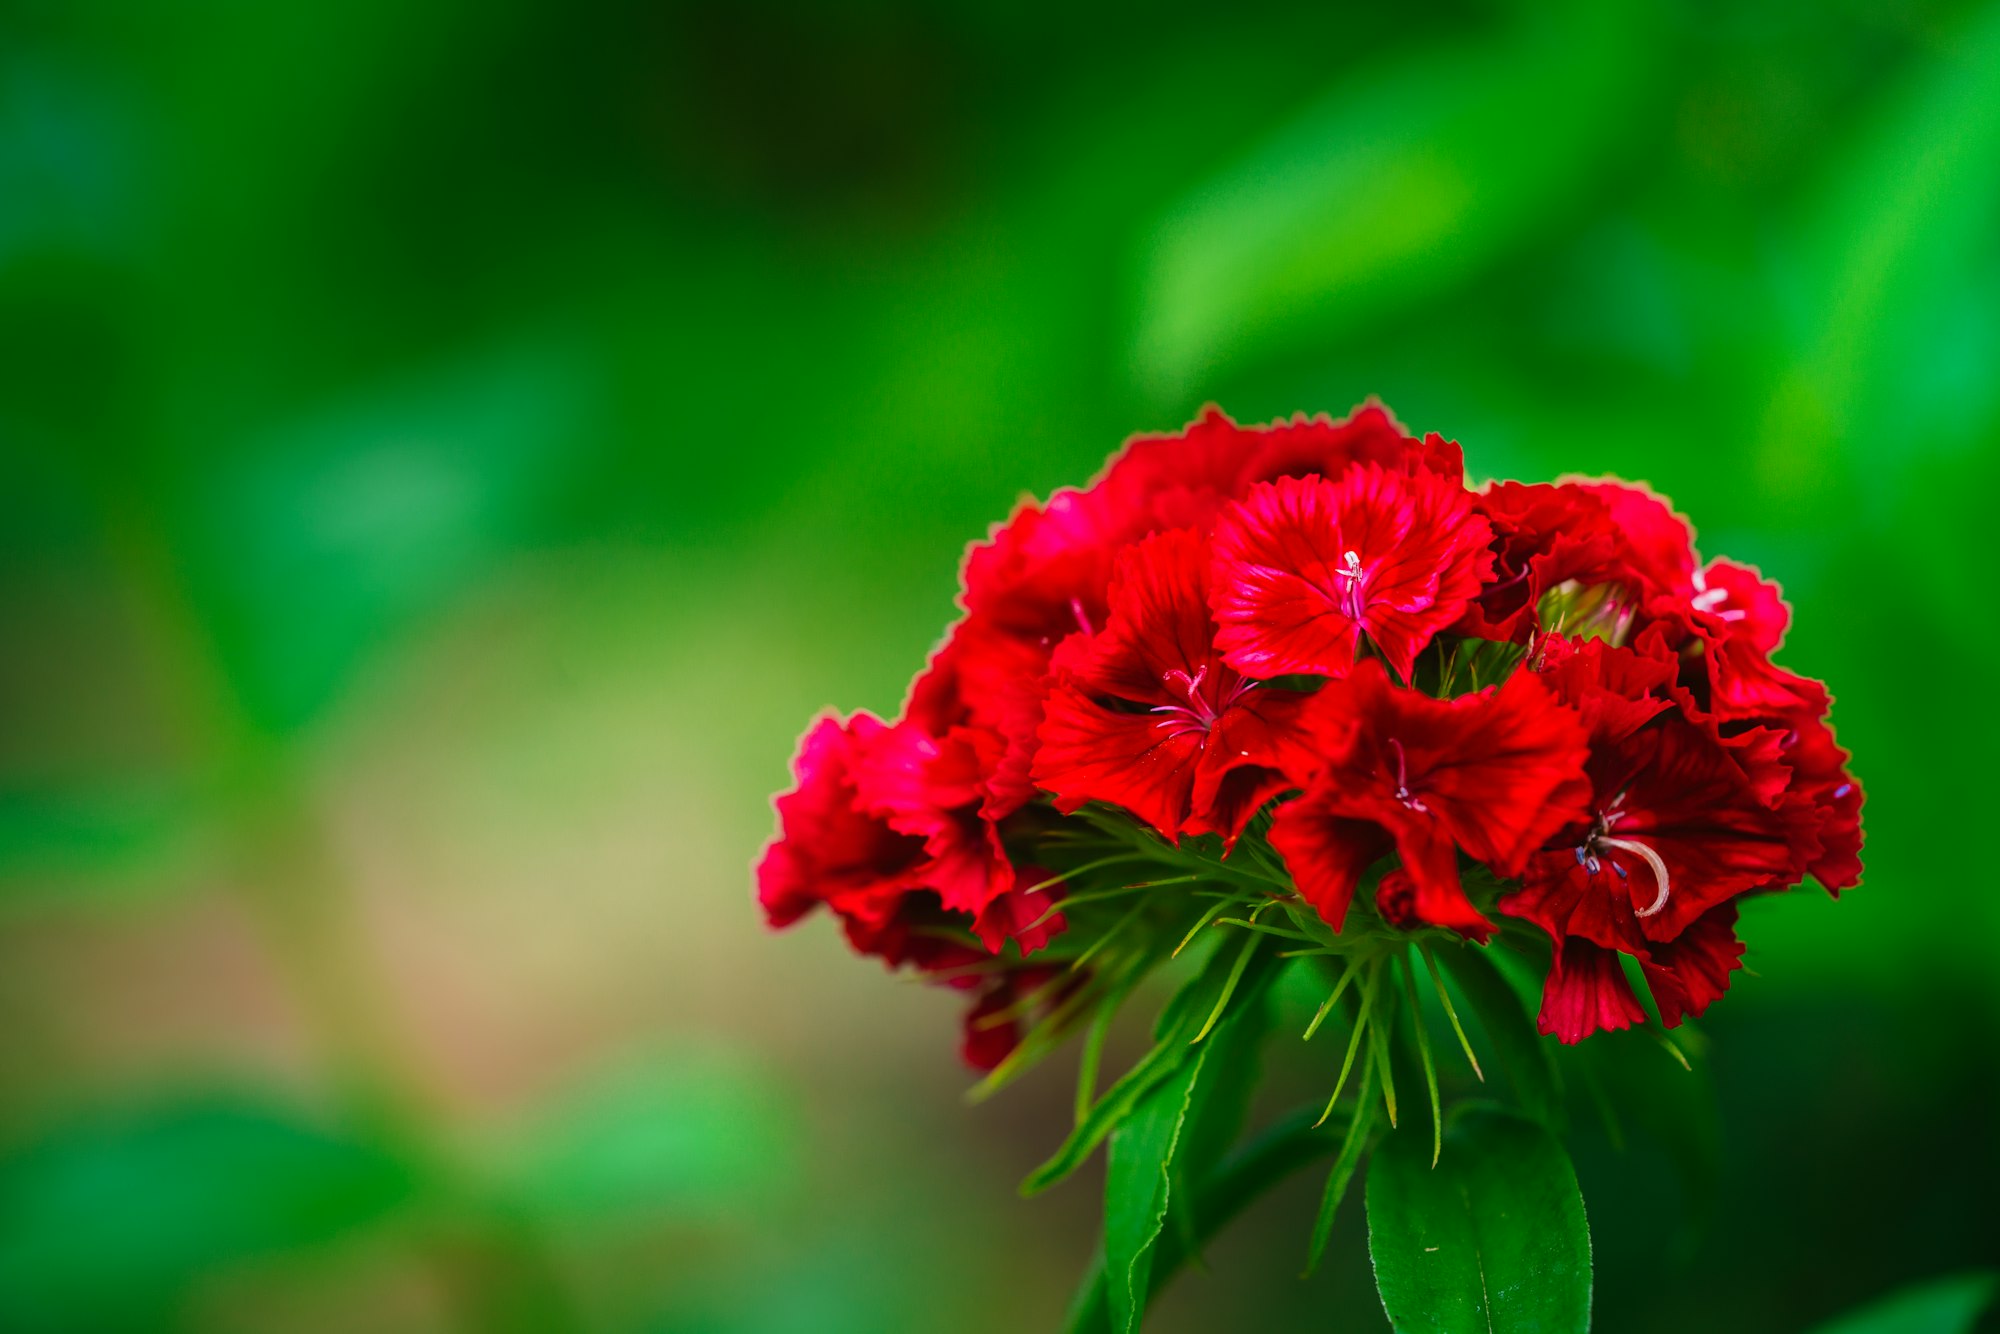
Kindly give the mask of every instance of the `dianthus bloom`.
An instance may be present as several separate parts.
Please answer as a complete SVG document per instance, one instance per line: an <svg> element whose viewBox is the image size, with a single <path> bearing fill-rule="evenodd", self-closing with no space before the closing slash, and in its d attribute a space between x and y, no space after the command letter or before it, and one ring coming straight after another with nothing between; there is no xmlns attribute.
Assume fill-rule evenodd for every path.
<svg viewBox="0 0 2000 1334"><path fill-rule="evenodd" d="M1180 434L1133 439L1092 484L1025 505L965 557L957 619L892 720L823 718L807 733L758 878L760 903L776 927L824 906L859 950L974 993L965 1054L981 1068L1003 1064L1035 1023L1068 1024L1213 921L1253 927L1275 905L1322 956L1374 948L1380 940L1454 941L1539 950L1547 972L1539 1025L1565 1042L1648 1019L1623 962L1629 959L1669 1028L1715 1001L1739 966L1738 903L1812 878L1833 892L1859 880L1862 794L1827 723L1827 690L1775 664L1789 618L1776 587L1750 567L1698 558L1688 523L1649 489L1608 479L1468 486L1458 445L1409 433L1377 404L1336 422L1323 417L1244 428L1212 408Z"/></svg>

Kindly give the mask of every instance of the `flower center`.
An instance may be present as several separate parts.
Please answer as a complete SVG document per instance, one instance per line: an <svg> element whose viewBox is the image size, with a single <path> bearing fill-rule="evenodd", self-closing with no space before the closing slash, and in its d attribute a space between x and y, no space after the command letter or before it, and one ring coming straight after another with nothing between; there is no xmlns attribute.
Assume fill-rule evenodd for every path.
<svg viewBox="0 0 2000 1334"><path fill-rule="evenodd" d="M1155 706L1151 712L1162 715L1157 725L1168 731L1169 736L1176 737L1193 732L1207 734L1220 717L1256 684L1248 678L1239 677L1213 700L1202 689L1208 670L1206 663L1191 674L1177 668L1162 674L1162 683L1167 690L1182 697L1186 703Z"/></svg>
<svg viewBox="0 0 2000 1334"><path fill-rule="evenodd" d="M1621 793L1599 816L1584 841L1572 850L1578 864L1594 877L1607 863L1622 882L1629 878L1627 870L1608 854L1610 850L1620 850L1636 856L1646 862L1656 881L1656 896L1648 906L1634 910L1637 917L1644 918L1652 916L1664 909L1670 898L1670 882L1668 868L1656 851L1635 839L1615 837L1611 832L1623 816Z"/></svg>
<svg viewBox="0 0 2000 1334"><path fill-rule="evenodd" d="M1390 738L1387 743L1393 756L1396 768L1394 797L1411 810L1422 813L1429 813L1424 801L1410 791L1405 751L1399 739Z"/></svg>
<svg viewBox="0 0 2000 1334"><path fill-rule="evenodd" d="M1366 604L1365 590L1366 574L1357 552L1353 550L1348 550L1343 553L1344 566L1334 571L1334 577L1340 586L1337 600L1340 613L1348 619L1358 621L1362 618Z"/></svg>

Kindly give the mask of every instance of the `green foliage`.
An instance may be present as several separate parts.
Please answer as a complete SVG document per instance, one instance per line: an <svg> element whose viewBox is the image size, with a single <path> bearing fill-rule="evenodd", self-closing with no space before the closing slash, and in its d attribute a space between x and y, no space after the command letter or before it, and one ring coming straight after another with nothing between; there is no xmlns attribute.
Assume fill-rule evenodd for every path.
<svg viewBox="0 0 2000 1334"><path fill-rule="evenodd" d="M1910 1285L1857 1311L1816 1327L1812 1334L1970 1334L1980 1316L1992 1306L2000 1281L2000 1272L1988 1270L1950 1276Z"/></svg>
<svg viewBox="0 0 2000 1334"><path fill-rule="evenodd" d="M1440 1334L1583 1334L1590 1326L1591 1280L1590 1238L1573 1171L1559 1143L1539 1124L1503 1110L1474 1106L1463 1111L1449 1129L1442 1157L1433 1168L1429 1138L1410 1127L1388 1137L1371 1162L1366 1191L1370 1249L1383 1304L1398 1332Z"/></svg>
<svg viewBox="0 0 2000 1334"><path fill-rule="evenodd" d="M1560 13L1531 11L1497 43L1441 45L1372 71L1304 110L1170 211L1152 241L1136 353L1139 374L1151 386L1172 387L1230 360L1364 327L1386 310L1449 287L1520 240L1585 190L1654 95L1653 58L1661 19L1651 3L1623 6L1568 5Z"/></svg>
<svg viewBox="0 0 2000 1334"><path fill-rule="evenodd" d="M419 1187L416 1171L368 1141L261 1098L211 1095L134 1104L83 1114L13 1152L0 1167L0 1324L21 1329L132 1327L176 1308L199 1282L236 1266L353 1241L405 1211Z"/></svg>
<svg viewBox="0 0 2000 1334"><path fill-rule="evenodd" d="M1682 1186L1682 1210L1674 1242L1683 1256L1692 1253L1712 1219L1722 1172L1722 1128L1716 1089L1707 1068L1698 1034L1686 1026L1675 1031L1671 1048L1660 1030L1648 1027L1596 1035L1573 1048L1561 1048L1575 1098L1599 1106L1576 1106L1571 1114L1579 1119L1601 1115L1611 1118L1611 1138L1617 1143L1640 1135L1659 1145L1671 1162Z"/></svg>
<svg viewBox="0 0 2000 1334"><path fill-rule="evenodd" d="M592 1226L671 1219L697 1225L742 1216L776 1195L799 1169L799 1129L795 1110L785 1104L782 1088L724 1052L653 1053L571 1087L511 1137L501 1159L512 1164L506 1183L509 1198L533 1215L556 1222Z"/></svg>
<svg viewBox="0 0 2000 1334"><path fill-rule="evenodd" d="M1280 947L1278 940L1251 932L1243 942L1225 938L1209 956L1200 972L1174 994L1154 1027L1154 1046L1093 1105L1052 1157L1028 1176L1021 1189L1027 1194L1039 1193L1073 1173L1118 1125L1157 1088L1172 1079L1197 1057L1197 1039L1221 1018L1253 1009L1278 968Z"/></svg>
<svg viewBox="0 0 2000 1334"><path fill-rule="evenodd" d="M1171 1204L1177 1153L1186 1122L1194 1084L1199 1080L1208 1055L1203 1050L1174 1077L1153 1090L1110 1136L1107 1152L1103 1233L1105 1276L1113 1327L1120 1334L1136 1329L1150 1281L1152 1250Z"/></svg>
<svg viewBox="0 0 2000 1334"><path fill-rule="evenodd" d="M1480 1049L1491 1051L1521 1110L1559 1133L1565 1128L1551 1041L1537 1032L1522 998L1482 950L1466 947L1442 949L1436 952L1437 961L1469 1001L1468 1012L1487 1040Z"/></svg>

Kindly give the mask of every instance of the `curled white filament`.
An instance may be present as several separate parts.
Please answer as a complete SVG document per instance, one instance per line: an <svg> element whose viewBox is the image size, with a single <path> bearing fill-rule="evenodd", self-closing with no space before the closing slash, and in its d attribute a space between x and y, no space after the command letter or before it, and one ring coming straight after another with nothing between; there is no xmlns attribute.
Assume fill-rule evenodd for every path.
<svg viewBox="0 0 2000 1334"><path fill-rule="evenodd" d="M1670 891L1668 870L1664 862L1652 848L1633 840L1600 835L1593 841L1600 846L1616 848L1630 852L1644 859L1653 871L1657 884L1657 894L1655 900L1645 908L1635 910L1636 916L1643 918L1655 915L1668 904Z"/></svg>

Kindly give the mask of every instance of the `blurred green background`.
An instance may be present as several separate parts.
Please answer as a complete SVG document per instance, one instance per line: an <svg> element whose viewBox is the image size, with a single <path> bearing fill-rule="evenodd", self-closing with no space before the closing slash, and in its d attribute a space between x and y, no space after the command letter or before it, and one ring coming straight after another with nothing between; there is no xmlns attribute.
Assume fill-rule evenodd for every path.
<svg viewBox="0 0 2000 1334"><path fill-rule="evenodd" d="M957 1002L850 960L826 922L767 937L748 886L797 730L824 704L889 711L950 613L959 550L1021 495L1084 479L1127 432L1178 426L1210 399L1247 421L1383 396L1412 426L1457 436L1480 477L1612 472L1653 482L1697 519L1704 549L1756 562L1786 583L1799 619L1782 660L1833 684L1838 728L1870 790L1868 881L1839 904L1805 893L1750 905L1751 968L1709 1023L1727 1131L1716 1221L1691 1252L1664 1152L1579 1138L1604 1331L1791 1331L1902 1282L2000 1258L2000 998L1992 499L2000 473L2000 5L1921 1L1322 5L711 1L0 2L0 1329L1022 1331L1052 1326L1092 1244L1094 1185L1020 1203L1012 1186L1063 1131L1067 1068L968 1111L952 1056ZM1298 1282L1316 1182L1270 1199L1164 1301L1156 1328L1381 1329L1355 1204L1342 1217L1328 1268ZM1272 1078L1301 1098L1326 1085L1325 1052L1285 1047Z"/></svg>

